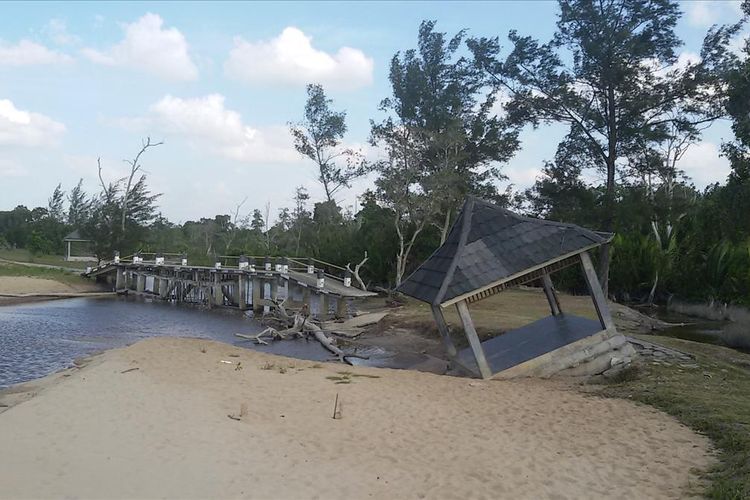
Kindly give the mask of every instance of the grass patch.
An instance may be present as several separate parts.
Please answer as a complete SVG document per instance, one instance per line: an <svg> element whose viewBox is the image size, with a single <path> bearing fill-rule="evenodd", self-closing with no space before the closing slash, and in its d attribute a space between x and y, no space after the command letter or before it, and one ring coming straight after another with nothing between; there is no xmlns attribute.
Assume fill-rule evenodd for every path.
<svg viewBox="0 0 750 500"><path fill-rule="evenodd" d="M658 408L672 415L686 425L706 435L713 441L719 452L719 463L709 474L710 483L706 492L707 497L717 499L750 499L750 356L718 346L703 344L663 337L648 337L656 342L695 355L699 368L686 368L677 363L670 365L645 363L640 370L607 385L600 392L604 395L635 400Z"/></svg>
<svg viewBox="0 0 750 500"><path fill-rule="evenodd" d="M337 374L339 375L330 375L325 378L332 381L336 384L348 384L352 382L354 378L371 378L376 379L381 377L376 375L363 374L359 374L348 371L338 371Z"/></svg>
<svg viewBox="0 0 750 500"><path fill-rule="evenodd" d="M0 276L25 277L48 279L70 284L90 284L91 282L74 273L57 269L10 264L0 262Z"/></svg>
<svg viewBox="0 0 750 500"><path fill-rule="evenodd" d="M45 255L33 256L28 250L22 249L4 249L0 251L0 258L14 261L53 265L72 268L83 269L92 264L92 263L70 261L70 262L64 260L63 256L53 255Z"/></svg>
<svg viewBox="0 0 750 500"><path fill-rule="evenodd" d="M371 378L376 379L381 377L377 375L363 374L354 373L349 371L338 371L337 373L342 376L350 378L353 377L367 378Z"/></svg>

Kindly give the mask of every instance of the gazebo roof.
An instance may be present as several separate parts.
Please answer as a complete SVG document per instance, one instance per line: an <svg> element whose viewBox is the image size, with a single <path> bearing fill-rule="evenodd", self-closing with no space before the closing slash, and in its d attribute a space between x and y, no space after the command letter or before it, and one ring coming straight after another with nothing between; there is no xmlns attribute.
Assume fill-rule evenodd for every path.
<svg viewBox="0 0 750 500"><path fill-rule="evenodd" d="M79 230L76 229L64 237L63 241L91 241L81 235Z"/></svg>
<svg viewBox="0 0 750 500"><path fill-rule="evenodd" d="M454 223L446 240L426 261L399 286L398 290L405 294L434 305L448 305L467 297L489 290L555 263L575 256L582 252L606 243L611 239L612 234L595 232L575 225L526 217L470 196L465 202L459 216Z"/></svg>

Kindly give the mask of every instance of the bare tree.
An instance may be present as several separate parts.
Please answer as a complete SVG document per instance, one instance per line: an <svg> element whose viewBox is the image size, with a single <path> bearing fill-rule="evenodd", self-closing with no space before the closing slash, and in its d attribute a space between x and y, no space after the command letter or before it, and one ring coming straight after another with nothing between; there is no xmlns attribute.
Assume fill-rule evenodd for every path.
<svg viewBox="0 0 750 500"><path fill-rule="evenodd" d="M142 141L142 147L133 160L124 160L130 167L130 173L127 179L127 183L122 198L121 221L121 229L124 233L128 206L131 194L131 189L133 185L133 179L135 176L142 168L140 161L141 156L145 153L147 149L161 145L165 142L161 141L153 144L148 136L145 141ZM101 179L101 165L100 167L100 181Z"/></svg>
<svg viewBox="0 0 750 500"><path fill-rule="evenodd" d="M240 218L240 210L247 200L246 196L240 203L236 205L231 223L228 231L227 238L225 242L225 253L229 251L231 245L234 241L240 229L247 226L249 222L250 215L249 213Z"/></svg>

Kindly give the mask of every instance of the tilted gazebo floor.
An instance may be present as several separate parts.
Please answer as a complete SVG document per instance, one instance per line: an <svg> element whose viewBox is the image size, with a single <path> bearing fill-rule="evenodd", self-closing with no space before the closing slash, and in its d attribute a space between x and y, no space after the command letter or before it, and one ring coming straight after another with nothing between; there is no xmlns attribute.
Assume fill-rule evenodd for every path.
<svg viewBox="0 0 750 500"><path fill-rule="evenodd" d="M591 336L602 330L601 322L569 314L562 313L558 315L546 317L524 326L504 333L481 343L488 364L493 374L498 375L508 369L535 358ZM468 347L457 354L455 361L476 375L480 373L472 349Z"/></svg>

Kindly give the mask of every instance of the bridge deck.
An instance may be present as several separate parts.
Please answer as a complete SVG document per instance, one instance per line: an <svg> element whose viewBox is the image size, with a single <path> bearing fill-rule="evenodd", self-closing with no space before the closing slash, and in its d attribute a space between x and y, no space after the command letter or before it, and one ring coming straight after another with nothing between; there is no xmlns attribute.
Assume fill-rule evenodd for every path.
<svg viewBox="0 0 750 500"><path fill-rule="evenodd" d="M110 263L93 269L87 273L82 273L86 276L93 277L106 275L114 272L119 268L148 272L160 270L187 272L197 271L204 272L216 272L228 276L242 274L253 277L280 277L315 290L319 293L348 298L359 298L376 296L376 293L362 290L353 286L345 287L343 281L326 274L323 289L317 289L317 275L290 269L286 274L273 270L257 269L253 271L231 267L223 267L219 269L207 266L184 266L173 264L166 264L157 265L153 263L146 262L135 264L127 262L122 262L118 264Z"/></svg>

